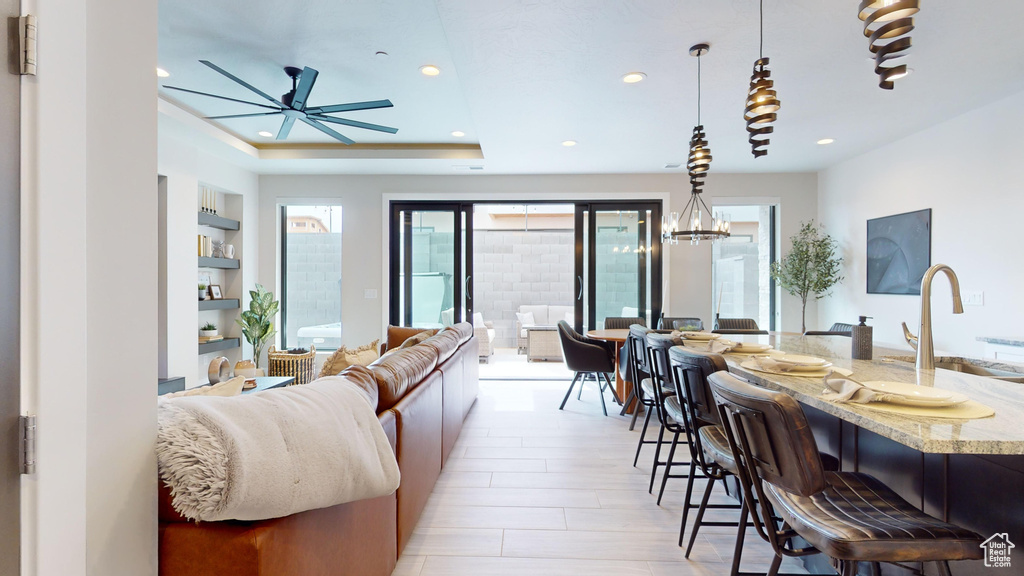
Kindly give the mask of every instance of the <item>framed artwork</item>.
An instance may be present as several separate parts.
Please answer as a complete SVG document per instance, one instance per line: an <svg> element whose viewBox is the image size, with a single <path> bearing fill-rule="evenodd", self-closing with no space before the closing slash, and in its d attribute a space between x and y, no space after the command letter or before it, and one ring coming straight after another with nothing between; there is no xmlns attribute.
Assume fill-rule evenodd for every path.
<svg viewBox="0 0 1024 576"><path fill-rule="evenodd" d="M931 209L917 211L867 220L867 293L874 294L920 295L920 281L931 264Z"/></svg>
<svg viewBox="0 0 1024 576"><path fill-rule="evenodd" d="M210 294L212 299L217 300L223 298L221 288L219 285L215 285L211 284L209 287Z"/></svg>

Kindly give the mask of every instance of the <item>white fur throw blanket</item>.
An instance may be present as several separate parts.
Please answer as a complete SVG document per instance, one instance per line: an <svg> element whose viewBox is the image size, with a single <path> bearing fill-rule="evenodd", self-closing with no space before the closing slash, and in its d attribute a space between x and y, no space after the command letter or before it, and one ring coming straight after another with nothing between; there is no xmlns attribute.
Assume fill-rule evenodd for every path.
<svg viewBox="0 0 1024 576"><path fill-rule="evenodd" d="M401 481L394 453L365 392L343 377L326 377L309 384L232 397L180 397L159 402L157 452L160 476L170 489L174 509L189 519L206 521L267 519L393 493Z"/></svg>

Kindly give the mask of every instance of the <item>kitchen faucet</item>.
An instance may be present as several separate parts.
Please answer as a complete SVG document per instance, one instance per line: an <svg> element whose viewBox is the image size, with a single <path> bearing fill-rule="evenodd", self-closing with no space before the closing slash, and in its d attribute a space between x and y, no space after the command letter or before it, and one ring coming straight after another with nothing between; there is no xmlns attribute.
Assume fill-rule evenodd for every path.
<svg viewBox="0 0 1024 576"><path fill-rule="evenodd" d="M958 280L954 271L948 266L944 264L937 264L930 267L925 273L921 282L921 316L919 334L916 338L909 330L905 322L902 324L905 340L917 351L916 360L916 369L921 370L934 370L934 354L933 335L931 315L931 287L934 276L941 271L948 277L951 285L953 302L953 314L963 314L963 308Z"/></svg>

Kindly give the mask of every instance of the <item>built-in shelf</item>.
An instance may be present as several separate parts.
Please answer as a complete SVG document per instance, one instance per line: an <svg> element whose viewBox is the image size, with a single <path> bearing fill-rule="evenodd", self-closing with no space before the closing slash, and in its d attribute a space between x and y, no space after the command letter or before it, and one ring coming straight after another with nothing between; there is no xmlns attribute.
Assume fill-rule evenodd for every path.
<svg viewBox="0 0 1024 576"><path fill-rule="evenodd" d="M208 257L198 257L198 266L201 268L235 269L240 268L240 261L236 259L218 258Z"/></svg>
<svg viewBox="0 0 1024 576"><path fill-rule="evenodd" d="M185 389L186 382L184 377L172 377L168 378L158 378L158 395L160 395L180 391Z"/></svg>
<svg viewBox="0 0 1024 576"><path fill-rule="evenodd" d="M198 224L220 229L224 230L235 231L240 229L240 223L239 221L226 218L213 214L202 212L198 212Z"/></svg>
<svg viewBox="0 0 1024 576"><path fill-rule="evenodd" d="M219 299L215 300L211 299L203 300L199 301L199 311L214 310L237 309L240 307L240 299L228 298L230 299Z"/></svg>
<svg viewBox="0 0 1024 576"><path fill-rule="evenodd" d="M240 347L240 338L226 338L223 340L206 343L200 343L198 346L198 350L199 354L205 354L218 351L236 348Z"/></svg>

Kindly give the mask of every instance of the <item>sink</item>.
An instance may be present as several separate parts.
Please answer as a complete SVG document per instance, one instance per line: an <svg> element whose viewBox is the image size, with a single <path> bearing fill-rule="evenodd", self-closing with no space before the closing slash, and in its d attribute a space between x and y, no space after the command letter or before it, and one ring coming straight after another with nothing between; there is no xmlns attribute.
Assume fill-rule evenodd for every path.
<svg viewBox="0 0 1024 576"><path fill-rule="evenodd" d="M1024 367L1019 371L1013 370L1011 366L997 364L993 362L985 361L985 366L974 359L959 357L941 357L936 359L935 368L997 379L1009 382L1024 383ZM914 363L916 359L914 356L891 356L887 359L903 362ZM1003 369L992 366L1001 366Z"/></svg>

